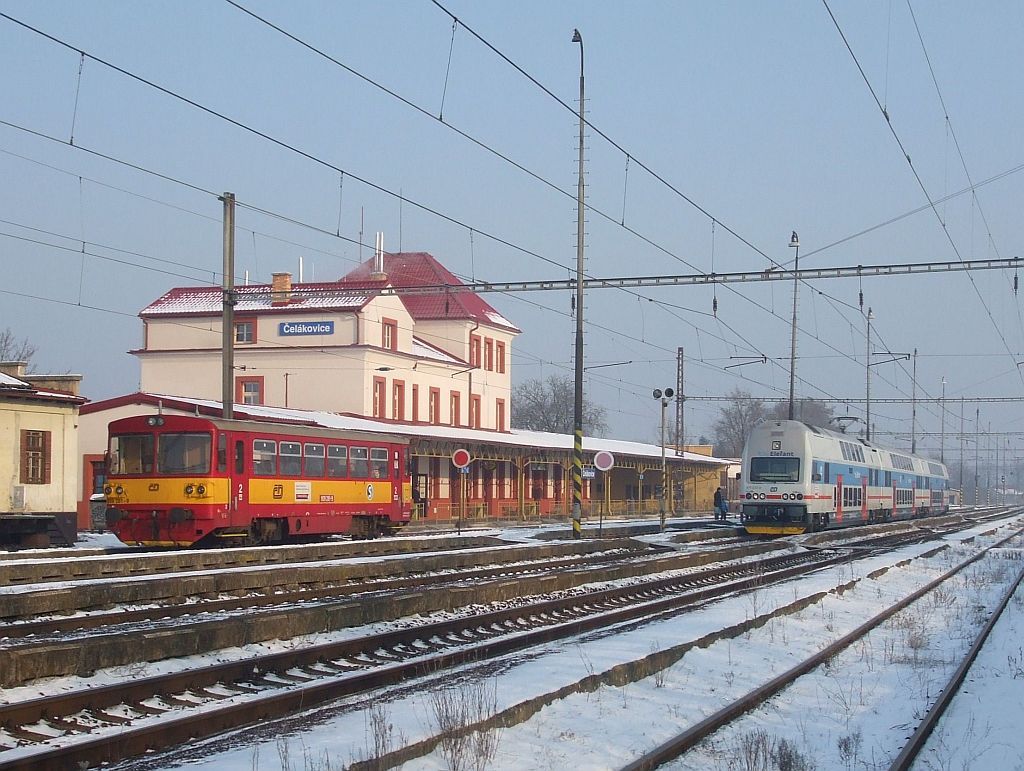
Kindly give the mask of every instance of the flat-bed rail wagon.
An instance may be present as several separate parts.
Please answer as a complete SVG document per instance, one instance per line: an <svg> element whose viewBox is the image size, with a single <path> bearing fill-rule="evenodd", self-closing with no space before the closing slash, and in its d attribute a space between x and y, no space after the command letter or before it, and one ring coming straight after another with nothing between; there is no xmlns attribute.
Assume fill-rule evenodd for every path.
<svg viewBox="0 0 1024 771"><path fill-rule="evenodd" d="M105 485L107 525L124 543L163 546L268 544L291 539L349 533L358 537L370 537L395 530L410 520L412 508L411 483L407 468L408 440L401 437L284 423L169 415L134 416L110 422L108 433L108 478Z"/></svg>
<svg viewBox="0 0 1024 771"><path fill-rule="evenodd" d="M948 510L948 473L946 467L937 461L876 445L861 438L791 420L769 420L757 425L750 433L743 452L743 481L740 498L742 522L748 533L770 535L792 534L941 513Z"/></svg>

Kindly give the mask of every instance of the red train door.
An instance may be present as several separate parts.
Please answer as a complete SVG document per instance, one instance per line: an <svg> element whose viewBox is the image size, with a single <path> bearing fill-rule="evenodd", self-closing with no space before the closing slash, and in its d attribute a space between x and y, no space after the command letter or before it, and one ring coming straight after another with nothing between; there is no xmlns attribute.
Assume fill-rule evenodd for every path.
<svg viewBox="0 0 1024 771"><path fill-rule="evenodd" d="M911 515L915 517L917 513L916 490L916 481L911 483L912 499L912 510Z"/></svg>
<svg viewBox="0 0 1024 771"><path fill-rule="evenodd" d="M866 521L868 514L868 477L862 477L861 482L861 490L862 494L861 509L862 520Z"/></svg>
<svg viewBox="0 0 1024 771"><path fill-rule="evenodd" d="M835 512L837 523L842 522L843 514L843 475L839 474L837 476L837 488Z"/></svg>

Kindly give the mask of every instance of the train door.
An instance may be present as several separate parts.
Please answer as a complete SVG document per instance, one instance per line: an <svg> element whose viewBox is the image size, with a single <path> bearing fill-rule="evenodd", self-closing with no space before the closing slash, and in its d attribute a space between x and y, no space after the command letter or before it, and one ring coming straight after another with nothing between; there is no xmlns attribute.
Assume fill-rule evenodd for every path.
<svg viewBox="0 0 1024 771"><path fill-rule="evenodd" d="M862 521L867 521L869 508L868 505L868 476L861 477L861 515Z"/></svg>
<svg viewBox="0 0 1024 771"><path fill-rule="evenodd" d="M916 517L917 513L917 508L916 491L917 489L916 480L911 482L912 501L911 512L911 517Z"/></svg>
<svg viewBox="0 0 1024 771"><path fill-rule="evenodd" d="M844 490L843 485L843 474L837 474L836 481L836 489L837 491L835 509L835 517L837 523L841 523L843 518L843 506L844 498L843 494Z"/></svg>
<svg viewBox="0 0 1024 771"><path fill-rule="evenodd" d="M233 444L233 473L228 476L232 491L231 498L231 511L236 512L243 507L247 493L244 486L245 482L245 439L235 438Z"/></svg>

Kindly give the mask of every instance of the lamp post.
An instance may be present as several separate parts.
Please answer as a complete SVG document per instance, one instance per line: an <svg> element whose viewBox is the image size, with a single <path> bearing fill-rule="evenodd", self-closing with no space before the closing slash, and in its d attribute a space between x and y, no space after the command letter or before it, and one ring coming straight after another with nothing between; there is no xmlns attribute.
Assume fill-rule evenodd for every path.
<svg viewBox="0 0 1024 771"><path fill-rule="evenodd" d="M800 244L797 232L793 230L789 247L795 248L793 298L791 337L791 349L789 395L788 419L793 420L795 416L794 407L795 379L795 369L797 337L797 308L798 292L799 248Z"/></svg>
<svg viewBox="0 0 1024 771"><path fill-rule="evenodd" d="M580 45L579 145L577 205L577 236L576 303L574 409L574 443L572 477L573 487L572 520L573 539L582 538L582 467L584 350L583 345L583 315L584 311L583 274L584 234L584 117L584 50L582 37L578 29L574 29L572 41Z"/></svg>
<svg viewBox="0 0 1024 771"><path fill-rule="evenodd" d="M661 402L661 474L660 513L660 530L664 532L666 521L666 500L667 486L665 440L665 418L667 405L674 395L673 388L667 388L663 391L657 388L653 392L653 397Z"/></svg>

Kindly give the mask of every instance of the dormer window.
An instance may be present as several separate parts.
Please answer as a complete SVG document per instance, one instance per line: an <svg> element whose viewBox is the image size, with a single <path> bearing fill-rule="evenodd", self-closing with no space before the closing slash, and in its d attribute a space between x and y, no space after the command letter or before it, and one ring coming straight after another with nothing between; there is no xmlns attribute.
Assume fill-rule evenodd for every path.
<svg viewBox="0 0 1024 771"><path fill-rule="evenodd" d="M398 326L397 321L389 319L382 319L382 348L390 350L397 350L398 334Z"/></svg>

